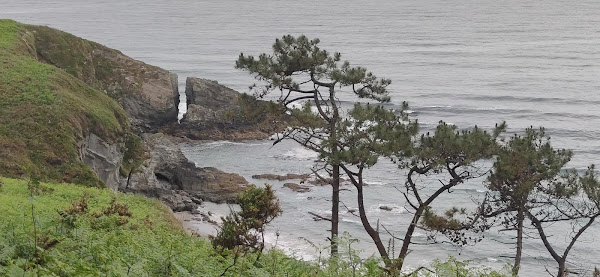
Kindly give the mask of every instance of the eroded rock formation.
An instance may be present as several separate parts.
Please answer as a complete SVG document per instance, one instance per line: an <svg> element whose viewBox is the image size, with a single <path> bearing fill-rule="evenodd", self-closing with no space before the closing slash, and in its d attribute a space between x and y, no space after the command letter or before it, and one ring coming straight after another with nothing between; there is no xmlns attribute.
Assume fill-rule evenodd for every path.
<svg viewBox="0 0 600 277"><path fill-rule="evenodd" d="M171 140L168 135L158 134L145 134L143 137L149 150L148 157L139 169L132 173L129 178L123 178L120 185L120 190L137 192L161 199L174 210L193 210L200 199L218 203L227 202L234 202L238 194L243 191L248 183L244 178L236 174L224 172L210 167L202 168L198 167L184 156L178 145Z"/></svg>
<svg viewBox="0 0 600 277"><path fill-rule="evenodd" d="M257 100L252 96L238 92L220 84L216 81L191 77L186 79L187 112L179 124L171 124L163 131L175 136L198 140L235 140L264 139L275 133L284 129L287 125L287 119L280 106L272 102Z"/></svg>

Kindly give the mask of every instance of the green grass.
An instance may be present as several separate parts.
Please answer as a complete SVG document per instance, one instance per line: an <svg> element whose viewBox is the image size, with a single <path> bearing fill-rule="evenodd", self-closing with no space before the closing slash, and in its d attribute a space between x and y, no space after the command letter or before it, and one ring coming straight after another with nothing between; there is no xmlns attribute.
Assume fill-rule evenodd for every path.
<svg viewBox="0 0 600 277"><path fill-rule="evenodd" d="M2 217L0 224L0 276L35 276L37 269L34 260L33 241L32 205L36 223L40 261L39 270L43 276L217 276L233 263L232 257L224 257L216 253L206 239L187 235L168 209L160 202L145 197L112 192L107 189L90 188L67 184L41 184L54 190L31 198L26 181L0 178L3 184L0 190L0 213ZM255 254L240 258L235 266L228 270L226 276L347 276L348 270L329 271L312 264L288 257L277 251L268 251L257 263ZM86 213L73 216L74 222L72 227L58 211L65 211L86 193L88 208ZM113 197L119 203L127 206L132 216L104 215L103 210L109 206ZM45 248L54 241L56 245Z"/></svg>
<svg viewBox="0 0 600 277"><path fill-rule="evenodd" d="M209 242L204 238L188 235L166 206L156 200L130 194L116 193L108 189L92 188L69 184L41 184L42 188L53 189L32 197L26 180L0 178L0 216L0 276L37 276L38 268L41 276L218 276L233 263L233 255L225 256L216 253ZM321 266L289 257L278 251L266 251L257 262L256 253L238 258L236 265L227 270L226 276L308 276L323 277L346 276L384 276L379 266L379 259L361 259L347 243L356 243L355 239L341 239L341 259L335 263L330 261ZM438 275L422 272L422 276L461 276L500 277L505 275L473 267L452 258L445 262L434 262L430 268ZM105 212L114 198L121 207L120 211L127 210L131 216ZM81 202L82 195L86 195L87 209L79 214L73 211L70 216L68 211ZM38 267L34 262L34 232L32 214L35 218L38 249Z"/></svg>
<svg viewBox="0 0 600 277"><path fill-rule="evenodd" d="M50 28L20 24L11 20L0 20L0 158L0 175L18 177L23 175L23 167L31 168L35 176L42 176L44 180L73 182L91 186L102 186L102 183L91 170L82 163L79 157L77 142L88 133L92 132L109 142L124 142L122 138L131 133L125 111L105 93L93 88L66 71L38 60L38 56L36 36L44 35L45 30ZM74 64L73 69L84 70L75 66L78 55L74 51L72 56L55 57ZM66 43L76 44L76 37L69 35L70 40L60 40ZM66 44L59 46L66 51L73 51L73 47Z"/></svg>

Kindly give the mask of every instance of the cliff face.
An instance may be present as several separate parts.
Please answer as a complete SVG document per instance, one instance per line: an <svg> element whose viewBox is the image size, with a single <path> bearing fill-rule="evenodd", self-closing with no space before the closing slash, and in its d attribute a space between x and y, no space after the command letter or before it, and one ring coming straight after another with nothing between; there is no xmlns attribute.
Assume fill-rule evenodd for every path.
<svg viewBox="0 0 600 277"><path fill-rule="evenodd" d="M161 199L175 211L192 210L201 200L205 200L218 203L225 202L233 202L238 194L243 191L248 182L242 177L236 174L227 173L211 167L200 168L186 158L181 151L179 147L169 136L161 134L145 134L143 138L149 150L147 158L139 168L126 178L121 179L120 190L137 192Z"/></svg>
<svg viewBox="0 0 600 277"><path fill-rule="evenodd" d="M178 104L177 76L165 70L131 59L120 52L48 27L24 25L10 20L0 20L0 176L21 177L32 175L47 181L71 182L91 186L101 186L141 193L161 199L174 210L192 210L202 199L218 202L232 202L247 182L242 176L223 172L213 168L198 168L181 153L179 146L160 134L152 135L143 133L154 132L167 124L177 124ZM217 111L222 108L215 103L211 103Z"/></svg>
<svg viewBox="0 0 600 277"><path fill-rule="evenodd" d="M114 183L114 174L104 174L105 170L113 172L120 167L122 155L121 145L125 142L123 138L131 132L126 112L106 94L93 88L59 68L43 63L38 60L34 33L28 30L28 26L8 20L0 20L0 175L18 177L28 172L45 180L72 182L93 186L101 186L105 183ZM104 151L96 146L109 145L106 150L116 156L98 154L92 163L90 153ZM87 143L85 138L94 138L103 144ZM92 168L100 170L98 175Z"/></svg>
<svg viewBox="0 0 600 277"><path fill-rule="evenodd" d="M34 44L33 48L39 61L53 65L76 77L92 87L106 94L117 101L126 111L131 123L131 128L137 133L150 132L167 123L177 120L179 99L177 76L161 68L143 63L126 56L119 51L104 46L49 27L37 26L26 26L25 29L32 35Z"/></svg>
<svg viewBox="0 0 600 277"><path fill-rule="evenodd" d="M164 128L164 132L177 136L197 140L233 140L264 139L288 126L287 120L280 106L275 103L256 99L252 96L238 92L222 85L216 81L191 77L186 79L187 112L179 124L171 124Z"/></svg>

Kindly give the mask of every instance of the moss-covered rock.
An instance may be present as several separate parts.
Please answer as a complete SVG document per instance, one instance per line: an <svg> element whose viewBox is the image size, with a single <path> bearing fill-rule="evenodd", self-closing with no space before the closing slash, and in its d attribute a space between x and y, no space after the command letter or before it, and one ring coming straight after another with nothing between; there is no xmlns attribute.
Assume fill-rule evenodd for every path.
<svg viewBox="0 0 600 277"><path fill-rule="evenodd" d="M177 75L158 67L146 64L131 58L118 51L104 46L49 27L28 25L21 25L27 33L26 37L28 41L27 52L34 52L39 61L53 65L61 69L92 87L105 93L119 103L124 108L128 115L133 129L138 133L154 131L157 127L177 120L179 99L179 95L177 83Z"/></svg>
<svg viewBox="0 0 600 277"><path fill-rule="evenodd" d="M122 157L124 137L131 132L127 114L122 107L105 93L94 88L60 68L39 61L37 54L42 48L35 41L41 27L25 25L9 20L0 20L0 175L18 177L24 174L23 168L30 168L33 174L45 180L75 182L92 186L101 186L105 184L92 169L84 163L84 155L90 154L83 140L92 134L98 138L102 144L116 146L118 155ZM116 157L118 161L112 170L118 170L121 160ZM116 158L96 156L97 159L109 158L113 160Z"/></svg>

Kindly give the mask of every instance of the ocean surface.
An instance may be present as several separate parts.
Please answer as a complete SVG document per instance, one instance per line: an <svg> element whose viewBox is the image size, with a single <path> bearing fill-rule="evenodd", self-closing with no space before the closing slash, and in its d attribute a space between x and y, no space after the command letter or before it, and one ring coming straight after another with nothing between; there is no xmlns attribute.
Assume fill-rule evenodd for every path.
<svg viewBox="0 0 600 277"><path fill-rule="evenodd" d="M522 131L529 126L545 126L554 146L572 149L575 155L569 166L580 170L600 161L600 1L594 0L503 0L452 0L397 1L385 0L362 1L352 0L314 1L276 0L237 1L167 0L50 0L46 1L0 0L0 18L11 18L25 23L48 25L120 50L131 57L178 73L182 93L186 77L191 76L213 79L242 92L255 82L248 74L234 69L234 63L239 53L256 54L268 51L275 38L290 34L321 38L322 48L342 53L342 58L367 68L379 76L391 79L392 109L406 100L424 131L432 128L440 119L464 128L476 125L487 129L502 121L508 122L509 133ZM253 182L251 175L265 173L308 173L316 155L292 143L286 143L272 147L270 141L253 141L244 143L222 142L183 144L185 154L199 166L214 166L223 170L241 174ZM329 187L317 187L304 194L294 193L274 182L285 213L270 228L269 241L300 257L315 259L316 251L300 237L326 246L327 222L313 220L308 211L327 215ZM368 182L372 184L366 191L366 203L373 223L378 220L397 235L402 235L410 217L396 188L403 185L403 176L389 163L383 162L368 173ZM514 234L491 231L481 243L460 249L445 243L415 247L407 262L415 266L452 255L494 268L502 268L514 253L514 248L507 244ZM579 271L581 276L591 276L591 269L600 262L600 223L596 223L579 240L569 257L569 267ZM553 273L555 264L531 229L532 238L526 238L522 272L524 277L545 275L546 266ZM440 199L437 208L472 204L473 200L485 192L480 180L465 185ZM365 257L375 253L368 236L362 229L359 218L343 212L341 228L362 241L360 247ZM562 246L566 245L568 226L555 225L551 241ZM342 191L342 201L350 208L356 207L353 189ZM417 233L417 241L427 242L425 233ZM353 101L352 95L344 94L340 99ZM381 211L380 205L393 207L392 211Z"/></svg>

